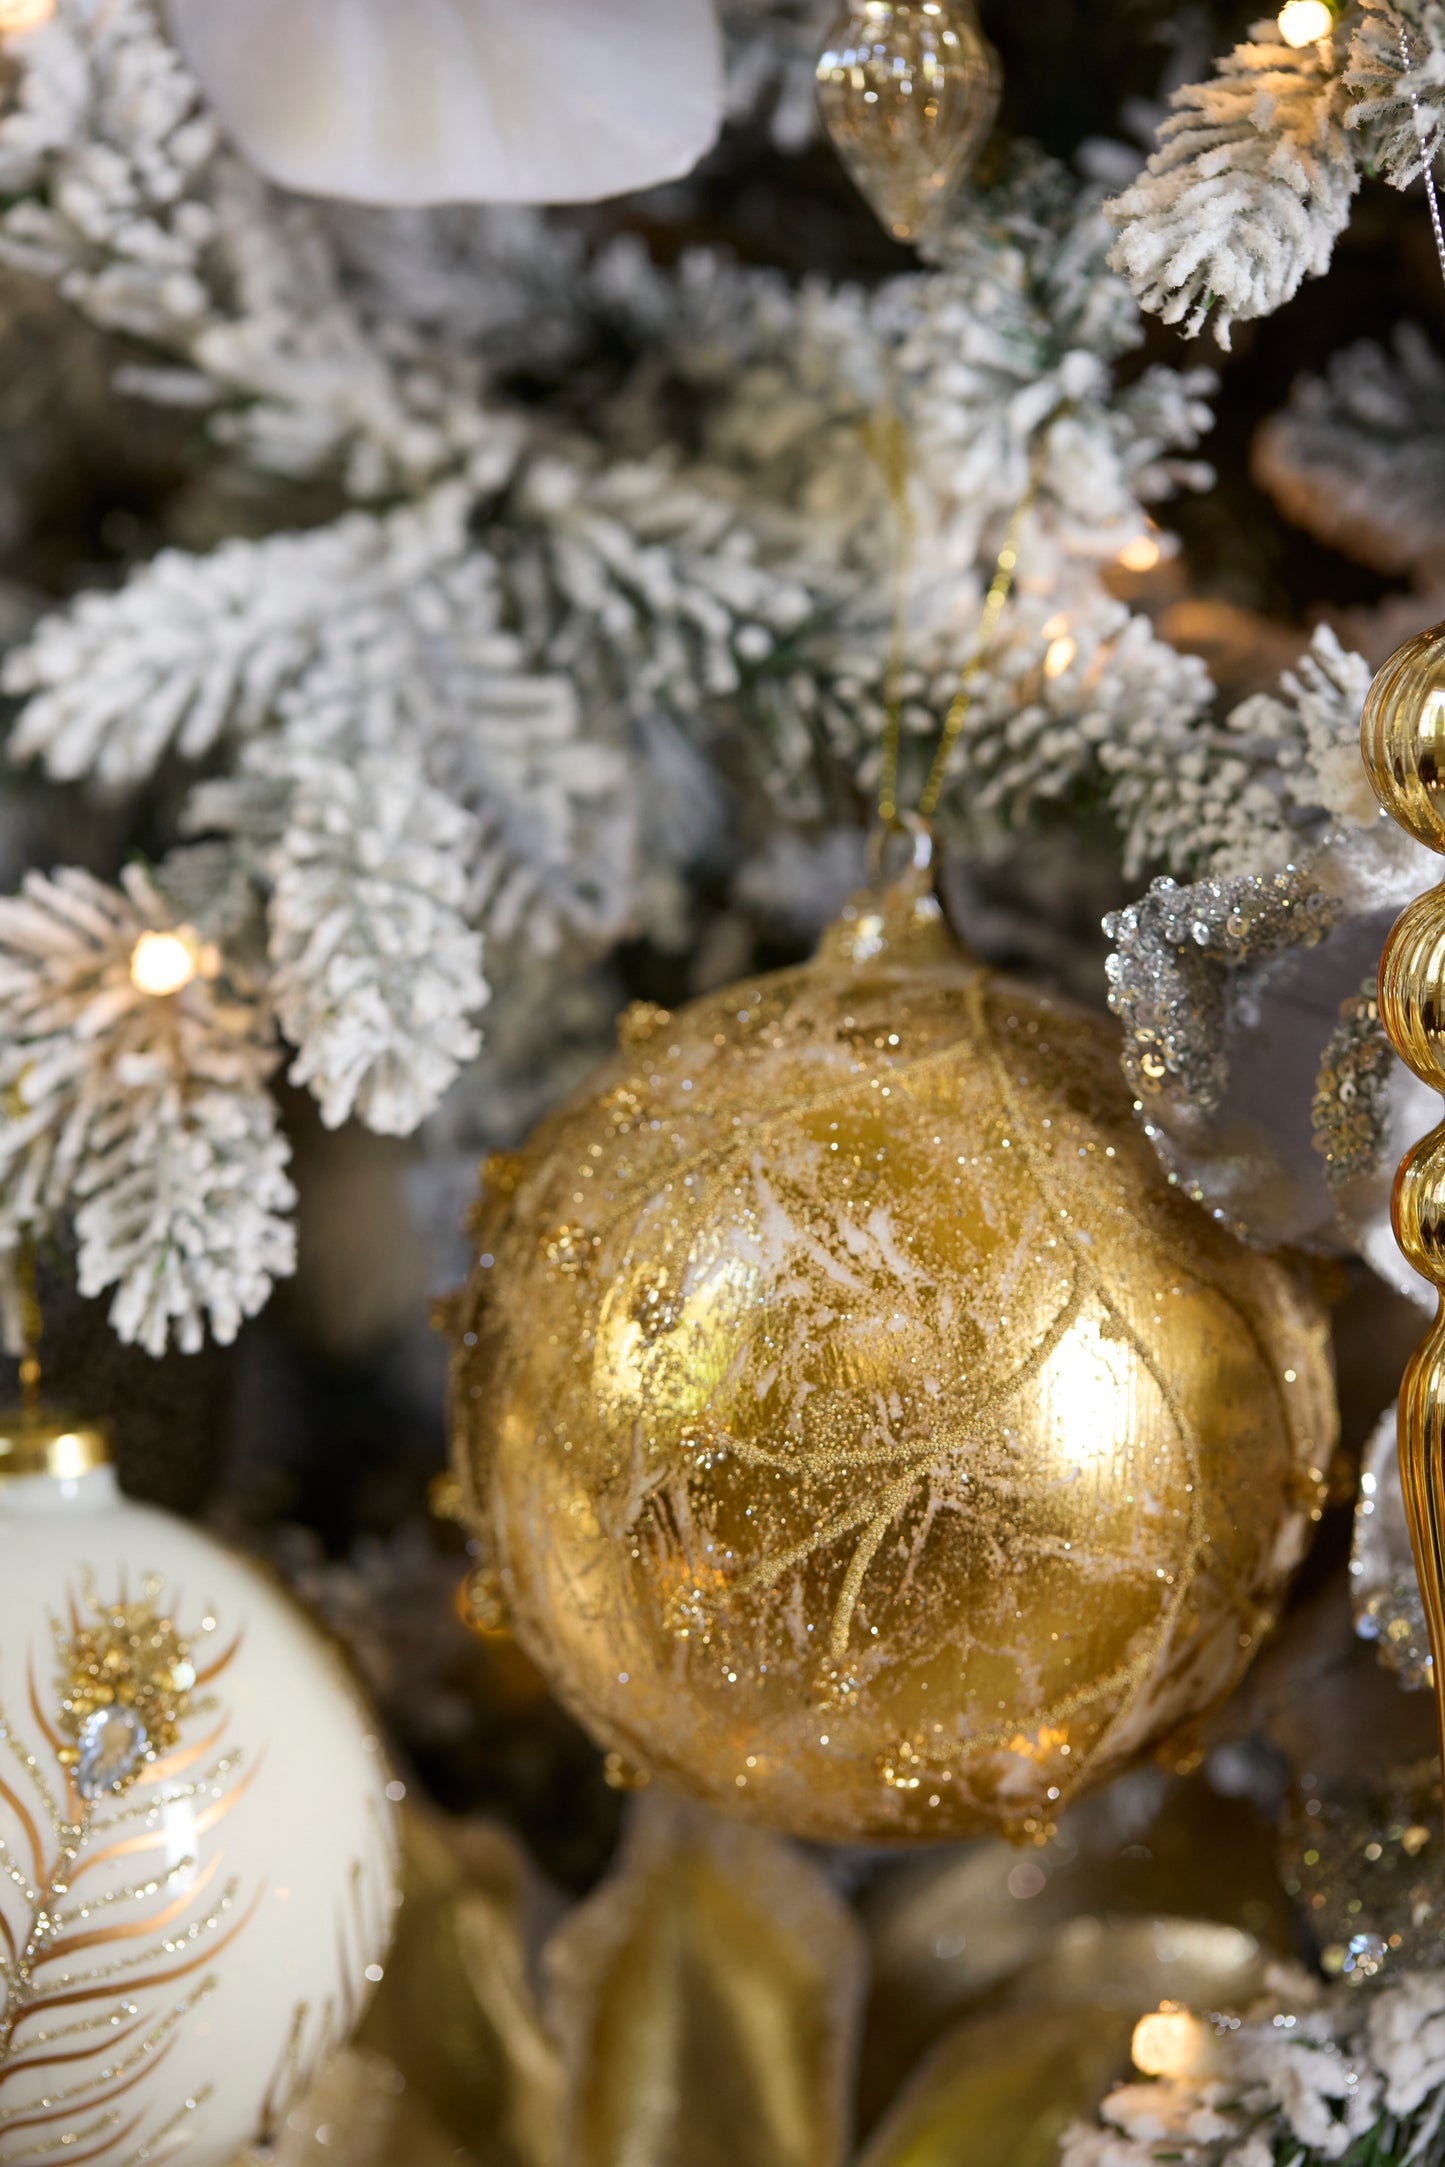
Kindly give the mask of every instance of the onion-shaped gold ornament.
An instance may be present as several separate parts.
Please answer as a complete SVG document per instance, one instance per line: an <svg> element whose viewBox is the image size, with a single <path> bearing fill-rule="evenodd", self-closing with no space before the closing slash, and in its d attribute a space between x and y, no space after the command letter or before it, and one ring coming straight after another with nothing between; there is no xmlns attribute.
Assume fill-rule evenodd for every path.
<svg viewBox="0 0 1445 2167"><path fill-rule="evenodd" d="M848 1840L1040 1831L1079 1788L1116 1772L1228 1693L1268 1625L1318 1509L1336 1424L1325 1316L1308 1280L1283 1262L1246 1251L1165 1183L1120 1080L1115 1034L1099 1021L990 974L958 946L918 865L898 884L855 900L811 964L744 982L673 1015L649 1009L625 1017L620 1058L511 1159L489 1163L475 1225L481 1258L454 1314L453 1418L456 1465L518 1637L580 1719L614 1753L700 1796L806 1836Z"/></svg>
<svg viewBox="0 0 1445 2167"><path fill-rule="evenodd" d="M935 230L989 135L999 102L1002 78L997 53L979 27L972 0L852 0L831 29L816 70L820 111L832 141L854 181L887 230L900 241L917 242Z"/></svg>

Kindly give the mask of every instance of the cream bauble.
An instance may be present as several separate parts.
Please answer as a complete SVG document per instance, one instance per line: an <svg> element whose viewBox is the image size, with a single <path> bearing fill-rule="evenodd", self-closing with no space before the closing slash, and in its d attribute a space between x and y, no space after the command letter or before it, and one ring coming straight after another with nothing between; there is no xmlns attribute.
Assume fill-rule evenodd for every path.
<svg viewBox="0 0 1445 2167"><path fill-rule="evenodd" d="M384 1755L341 1665L261 1575L185 1524L121 1498L97 1428L17 1417L0 1432L0 2115L0 2160L185 2161L187 2167L218 2167L277 2122L293 2094L344 2040L381 1968L397 1899L396 1842Z"/></svg>
<svg viewBox="0 0 1445 2167"><path fill-rule="evenodd" d="M853 907L814 963L627 1023L622 1059L484 1180L476 1270L457 1311L453 1404L457 1465L519 1640L606 1746L705 1798L811 1837L856 1840L1043 1828L1080 1785L1114 1774L1228 1693L1273 1614L1317 1512L1336 1422L1326 1320L1304 1275L1240 1247L1164 1181L1123 1087L1111 1028L984 971L952 941L921 878Z"/></svg>

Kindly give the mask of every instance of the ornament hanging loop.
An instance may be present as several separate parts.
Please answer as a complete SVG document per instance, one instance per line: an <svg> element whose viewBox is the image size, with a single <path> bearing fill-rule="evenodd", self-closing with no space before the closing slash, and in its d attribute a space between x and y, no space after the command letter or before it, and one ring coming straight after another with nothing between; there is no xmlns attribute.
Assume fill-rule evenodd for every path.
<svg viewBox="0 0 1445 2167"><path fill-rule="evenodd" d="M1073 400L1061 399L1041 424L1031 452L1025 489L1010 517L987 590L974 639L960 672L919 800L918 813L926 827L938 808L950 763L972 702L974 682L985 664L1000 619L1014 587L1025 529L1042 489L1053 426L1074 411ZM901 751L903 666L906 651L909 554L913 530L906 497L906 453L896 450L891 466L886 469L899 532L899 545L892 631L885 675L885 717L877 811L879 825L885 833L898 818L897 795Z"/></svg>
<svg viewBox="0 0 1445 2167"><path fill-rule="evenodd" d="M879 887L891 885L901 877L931 875L936 853L934 833L930 824L920 813L896 811L875 823L869 834L867 844L867 867L870 884Z"/></svg>
<svg viewBox="0 0 1445 2167"><path fill-rule="evenodd" d="M929 822L916 812L902 812L874 825L867 843L868 885L851 899L834 925L824 935L818 954L854 966L873 966L886 959L891 964L924 965L931 961L956 962L968 952L950 931L935 893L935 837Z"/></svg>

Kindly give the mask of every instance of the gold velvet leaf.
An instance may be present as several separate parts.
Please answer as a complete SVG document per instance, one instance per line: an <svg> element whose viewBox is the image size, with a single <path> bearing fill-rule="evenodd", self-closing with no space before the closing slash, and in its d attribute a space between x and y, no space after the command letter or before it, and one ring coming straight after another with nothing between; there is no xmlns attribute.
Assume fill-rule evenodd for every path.
<svg viewBox="0 0 1445 2167"><path fill-rule="evenodd" d="M400 2072L380 2054L350 2048L337 2055L287 2113L274 2142L264 2153L251 2149L238 2156L233 2167L470 2167L472 2156L460 2153L452 2137L439 2127L426 2103L408 2087Z"/></svg>
<svg viewBox="0 0 1445 2167"><path fill-rule="evenodd" d="M1059 2136L1071 2120L1095 2107L1112 2080L1128 2071L1133 2019L1116 2008L1081 2006L1011 2011L972 2020L947 2036L864 2151L857 2167L1016 2167L1056 2167Z"/></svg>
<svg viewBox="0 0 1445 2167"><path fill-rule="evenodd" d="M1266 1963L1295 1953L1297 1925L1278 1882L1276 1825L1245 1799L1220 1797L1201 1777L1156 1784L1143 1777L1071 1810L1055 1842L1023 1852L1002 1842L940 1849L906 1861L877 1879L864 1898L863 1917L870 1944L871 1982L860 2070L860 2112L868 2125L886 2108L944 2032L963 2020L1022 2001L1118 2000L1143 2012L1165 1998L1208 2007L1239 2006L1256 1996Z"/></svg>
<svg viewBox="0 0 1445 2167"><path fill-rule="evenodd" d="M1241 1929L1211 1921L1176 1918L1120 1918L1079 1916L1060 1929L1038 1955L1011 1982L1008 1999L1021 2005L1076 2003L1119 2009L1137 2017L1168 1999L1192 2006L1235 2008L1252 2003L1265 1988L1266 1958L1255 1938Z"/></svg>
<svg viewBox="0 0 1445 2167"><path fill-rule="evenodd" d="M524 1927L529 1893L528 1867L518 1845L504 1830L481 1822L451 1822L438 1814L410 1812L405 1819L405 1900L396 1944L361 2035L363 2045L380 2053L404 2078L408 2099L423 2101L449 2138L453 2161L459 2144L476 2167L559 2167L560 2068L528 1984ZM400 2153L394 2167L413 2167Z"/></svg>
<svg viewBox="0 0 1445 2167"><path fill-rule="evenodd" d="M849 1914L799 1852L777 1838L715 1821L699 1811L648 1798L638 1802L623 1863L606 1885L565 1923L547 1951L555 2020L563 2041L571 2095L563 2152L568 2167L839 2167L847 2152L847 2103L862 1962Z"/></svg>

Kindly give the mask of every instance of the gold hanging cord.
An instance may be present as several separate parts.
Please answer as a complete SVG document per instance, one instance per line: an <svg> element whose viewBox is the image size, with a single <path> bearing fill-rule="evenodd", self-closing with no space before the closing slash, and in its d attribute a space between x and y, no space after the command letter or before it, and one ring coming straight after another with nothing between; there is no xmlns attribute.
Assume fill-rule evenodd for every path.
<svg viewBox="0 0 1445 2167"><path fill-rule="evenodd" d="M885 720L876 817L885 828L897 823L899 815L897 799L901 747L902 689L907 644L907 610L915 529L908 497L907 430L894 412L871 433L871 447L881 468L893 508L896 536L893 619L885 673ZM940 799L947 771L971 703L974 684L985 662L1003 610L1013 588L1024 529L1038 497L1046 468L1051 427L1072 408L1072 401L1060 401L1042 422L1030 456L1027 486L1011 514L969 652L962 669L916 809L921 820L930 822Z"/></svg>
<svg viewBox="0 0 1445 2167"><path fill-rule="evenodd" d="M15 1283L22 1350L19 1363L19 1382L23 1411L32 1419L39 1410L42 1372L40 1355L43 1321L37 1290L37 1260L34 1238L26 1235L20 1242L15 1262Z"/></svg>

